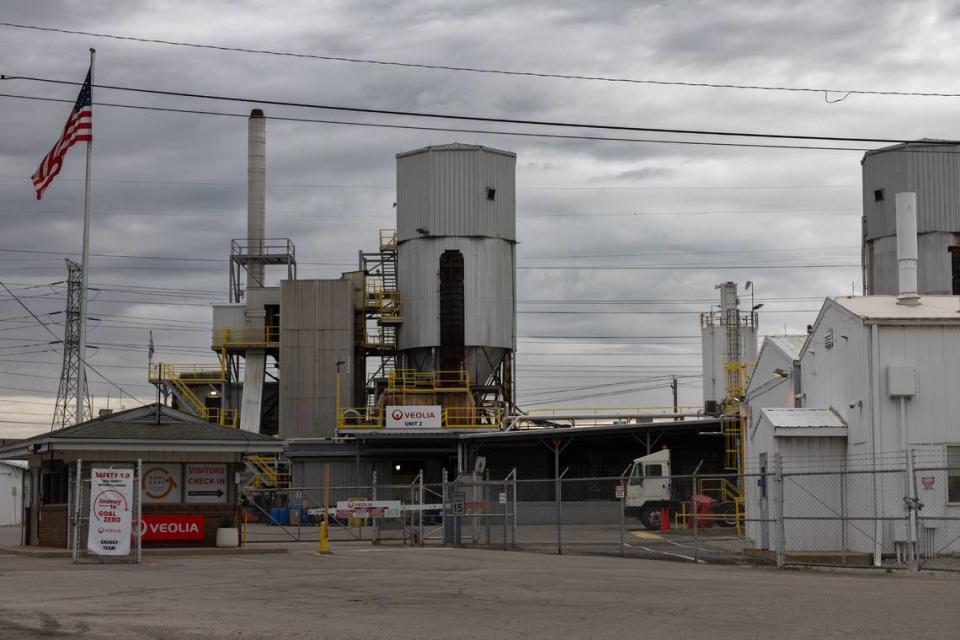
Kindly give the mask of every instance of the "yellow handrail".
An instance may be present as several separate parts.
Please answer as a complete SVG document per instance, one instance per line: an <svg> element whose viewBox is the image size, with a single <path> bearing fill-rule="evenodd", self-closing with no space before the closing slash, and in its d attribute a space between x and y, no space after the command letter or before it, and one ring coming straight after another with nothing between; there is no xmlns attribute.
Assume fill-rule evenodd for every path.
<svg viewBox="0 0 960 640"><path fill-rule="evenodd" d="M271 325L262 328L236 327L223 327L212 329L212 347L218 349L229 347L266 347L279 345L280 327Z"/></svg>
<svg viewBox="0 0 960 640"><path fill-rule="evenodd" d="M437 391L462 391L469 390L470 384L469 372L462 370L433 371L423 372L412 369L399 369L390 373L387 379L387 391L396 391L408 393L419 393Z"/></svg>

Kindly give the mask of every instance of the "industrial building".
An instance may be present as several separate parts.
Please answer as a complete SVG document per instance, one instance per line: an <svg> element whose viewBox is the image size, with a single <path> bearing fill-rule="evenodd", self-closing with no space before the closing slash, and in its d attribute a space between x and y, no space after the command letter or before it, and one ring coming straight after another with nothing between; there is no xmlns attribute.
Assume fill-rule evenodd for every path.
<svg viewBox="0 0 960 640"><path fill-rule="evenodd" d="M928 243L917 242L924 234L918 220L933 218L921 212L919 193L883 194L893 202L897 272L897 294L828 298L798 351L796 338L767 339L747 395L748 430L746 441L749 470L770 473L775 455L781 457L785 469L802 472L842 473L822 482L816 492L816 513L826 518L842 516L846 519L828 532L803 522L788 523L782 532L793 549L838 549L871 553L876 564L900 545L911 544L942 552L958 551L956 534L936 521L960 515L960 472L947 470L960 465L960 435L954 418L960 407L953 383L960 374L960 298L954 295L918 295L918 263L929 267L922 277L932 289L943 271L935 258L940 249L931 243L938 234L928 234ZM749 534L763 549L776 547L778 532L769 530L768 518L779 518L765 482L747 483L746 508ZM913 461L948 471L946 479L930 476L922 494L924 527L916 540L904 524L905 506L917 500ZM811 490L795 482L785 488L785 505ZM877 256L886 253L865 236L864 255ZM887 286L877 260L871 282ZM937 182L943 177L935 172L913 178ZM871 224L870 206L865 203L865 223ZM900 469L907 480L883 471ZM864 161L865 173L873 158L870 153Z"/></svg>
<svg viewBox="0 0 960 640"><path fill-rule="evenodd" d="M266 206L266 119L255 109L248 122L248 237L230 241L230 303L213 305L212 350L218 355L218 367L151 362L150 377L168 403L208 421L280 438L286 442L285 456L275 464L294 485L317 485L322 464L331 464L333 484L367 483L375 471L381 482L408 482L422 469L426 478L437 482L445 470L452 476L469 468L481 445L505 461L523 459L528 474L545 473L555 460L528 452L518 457L523 438L485 441L479 435L531 429L545 432L576 425L623 426L590 443L596 463L589 472L618 470L653 442L683 441L688 456L716 470L740 465L738 419L718 420L724 398L744 387L756 350L756 312L740 312L735 283L721 284L721 305L700 319L710 358L708 413L631 412L589 417L557 414L530 416L517 409L514 397L514 355L516 348L516 156L508 151L458 143L433 146L396 154L396 228L371 232L376 248L359 251L357 269L334 279L298 280L294 242L268 236ZM703 432L727 436L696 438ZM623 437L637 446L624 448ZM518 449L506 452L508 441Z"/></svg>
<svg viewBox="0 0 960 640"><path fill-rule="evenodd" d="M23 480L27 464L14 460L0 460L0 526L20 525L22 516L24 487Z"/></svg>

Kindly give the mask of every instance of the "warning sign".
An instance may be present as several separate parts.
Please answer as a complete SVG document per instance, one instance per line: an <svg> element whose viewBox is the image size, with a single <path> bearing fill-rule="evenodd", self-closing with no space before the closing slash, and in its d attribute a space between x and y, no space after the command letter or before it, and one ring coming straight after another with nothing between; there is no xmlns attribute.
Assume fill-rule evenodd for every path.
<svg viewBox="0 0 960 640"><path fill-rule="evenodd" d="M178 464L160 464L148 463L144 465L143 478L143 503L148 504L168 504L181 502L181 482L182 466Z"/></svg>
<svg viewBox="0 0 960 640"><path fill-rule="evenodd" d="M186 469L184 486L186 503L227 503L227 464L187 464Z"/></svg>
<svg viewBox="0 0 960 640"><path fill-rule="evenodd" d="M359 501L352 500L338 501L336 507L336 518L395 518L400 516L401 502L390 500L363 500Z"/></svg>
<svg viewBox="0 0 960 640"><path fill-rule="evenodd" d="M90 515L89 519L87 549L95 554L108 556L129 554L132 523L133 493L133 471L129 469L95 468L91 469Z"/></svg>

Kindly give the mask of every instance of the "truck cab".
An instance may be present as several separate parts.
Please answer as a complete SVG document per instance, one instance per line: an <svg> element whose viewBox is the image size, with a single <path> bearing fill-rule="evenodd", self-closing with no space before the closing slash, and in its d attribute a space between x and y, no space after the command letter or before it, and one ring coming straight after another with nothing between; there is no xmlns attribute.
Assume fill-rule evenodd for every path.
<svg viewBox="0 0 960 640"><path fill-rule="evenodd" d="M638 518L649 529L658 529L660 525L660 513L662 507L670 507L673 503L671 473L671 457L668 448L654 453L635 459L628 473L628 480L625 492L625 509L626 515Z"/></svg>

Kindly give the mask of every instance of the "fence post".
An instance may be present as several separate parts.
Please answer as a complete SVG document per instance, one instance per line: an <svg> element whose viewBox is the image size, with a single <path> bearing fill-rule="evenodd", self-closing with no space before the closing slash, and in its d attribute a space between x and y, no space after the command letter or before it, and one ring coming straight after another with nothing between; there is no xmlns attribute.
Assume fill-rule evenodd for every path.
<svg viewBox="0 0 960 640"><path fill-rule="evenodd" d="M619 481L621 490L620 500L620 513L619 532L620 538L619 555L624 558L625 554L625 543L624 539L625 519L625 505L626 485L622 474Z"/></svg>
<svg viewBox="0 0 960 640"><path fill-rule="evenodd" d="M920 538L919 534L918 503L919 501L916 489L914 463L914 450L909 447L906 453L907 475L907 485L909 501L909 508L908 533L910 553L910 569L911 573L919 573L919 542Z"/></svg>
<svg viewBox="0 0 960 640"><path fill-rule="evenodd" d="M783 465L782 456L779 452L774 455L775 482L777 493L777 501L779 505L777 523L778 529L776 557L776 567L783 568L785 564L785 499Z"/></svg>
<svg viewBox="0 0 960 640"><path fill-rule="evenodd" d="M561 485L561 478L559 466L559 441L554 441L555 483L555 505L557 528L557 553L562 555L562 520L561 516L562 510Z"/></svg>
<svg viewBox="0 0 960 640"><path fill-rule="evenodd" d="M137 564L142 564L142 538L144 530L142 524L143 510L142 512L143 489L143 472L142 459L138 458L137 463L137 475L136 479L137 487L137 492L136 496L137 504L137 521L136 525L137 529L136 546Z"/></svg>
<svg viewBox="0 0 960 640"><path fill-rule="evenodd" d="M518 526L517 517L518 513L517 508L518 501L517 486L517 470L515 466L511 471L512 479L513 498L512 509L512 544L515 549L517 546L517 524Z"/></svg>
<svg viewBox="0 0 960 640"><path fill-rule="evenodd" d="M76 480L73 531L73 562L79 562L79 543L80 521L82 510L81 502L82 500L82 460L78 458L76 465Z"/></svg>
<svg viewBox="0 0 960 640"><path fill-rule="evenodd" d="M419 469L419 493L418 500L419 504L418 529L418 536L419 546L424 546L424 500L425 496L424 491L424 474L423 469Z"/></svg>
<svg viewBox="0 0 960 640"><path fill-rule="evenodd" d="M447 520L448 498L448 479L447 470L445 467L442 471L441 498L441 528L443 545L447 547Z"/></svg>
<svg viewBox="0 0 960 640"><path fill-rule="evenodd" d="M380 541L380 518L372 517L372 544L378 545ZM372 473L371 494L371 501L377 501L377 472L375 468Z"/></svg>
<svg viewBox="0 0 960 640"><path fill-rule="evenodd" d="M698 509L699 505L698 500L697 485L696 470L691 477L692 483L692 493L691 491L692 507L693 535L694 555L694 562L699 563L699 540L698 542L699 518Z"/></svg>

